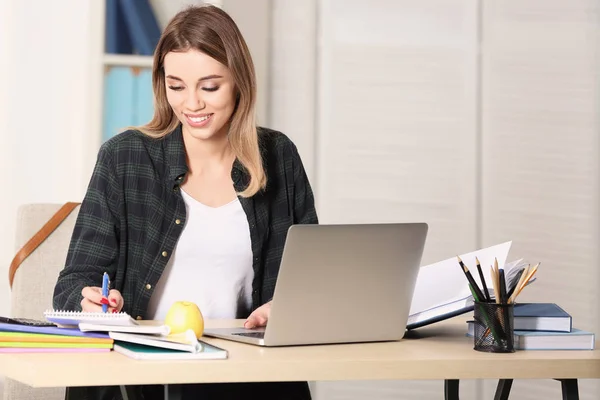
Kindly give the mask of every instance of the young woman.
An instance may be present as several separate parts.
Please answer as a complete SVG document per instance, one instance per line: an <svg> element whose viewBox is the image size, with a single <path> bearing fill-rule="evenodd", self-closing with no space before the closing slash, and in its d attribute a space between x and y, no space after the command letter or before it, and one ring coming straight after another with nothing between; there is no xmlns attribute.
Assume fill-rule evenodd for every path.
<svg viewBox="0 0 600 400"><path fill-rule="evenodd" d="M147 125L123 132L102 145L93 174L76 223L65 267L59 276L54 295L54 308L68 310L101 311L101 277L106 270L112 282L109 298L110 311L124 311L139 319L163 319L173 301L186 300L197 303L206 318L246 318L246 327L266 326L287 230L293 224L317 223L313 194L296 147L284 134L255 126L256 80L250 53L235 23L224 11L211 5L187 8L175 16L165 29L155 51L153 69L154 117ZM206 399L310 399L307 382L189 385L184 388L184 395ZM120 398L117 388L70 388L67 395L75 398ZM160 398L163 389L158 386L137 388L147 398Z"/></svg>

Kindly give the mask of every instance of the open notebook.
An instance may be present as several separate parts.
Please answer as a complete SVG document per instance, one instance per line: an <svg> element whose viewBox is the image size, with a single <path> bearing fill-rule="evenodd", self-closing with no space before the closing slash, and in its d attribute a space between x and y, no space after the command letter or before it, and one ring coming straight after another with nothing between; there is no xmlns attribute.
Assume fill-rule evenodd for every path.
<svg viewBox="0 0 600 400"><path fill-rule="evenodd" d="M455 256L436 263L421 267L417 281L407 324L407 329L413 329L424 326L472 311L474 307L473 300L468 284ZM494 297L490 270L496 258L498 262L498 267L505 270L506 287L510 289L519 280L519 274L528 264L521 259L507 264L506 261L512 242L506 242L459 256L470 270L479 287L482 287L476 267L476 257L479 259L490 296Z"/></svg>

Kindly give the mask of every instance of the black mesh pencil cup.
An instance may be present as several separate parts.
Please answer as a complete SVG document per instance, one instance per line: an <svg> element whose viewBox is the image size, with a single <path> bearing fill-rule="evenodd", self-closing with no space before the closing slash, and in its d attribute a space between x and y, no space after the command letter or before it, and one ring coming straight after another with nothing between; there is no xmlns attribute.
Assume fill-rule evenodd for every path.
<svg viewBox="0 0 600 400"><path fill-rule="evenodd" d="M490 302L475 302L474 307L474 349L478 351L498 353L511 353L515 351L514 346L514 304L501 304Z"/></svg>

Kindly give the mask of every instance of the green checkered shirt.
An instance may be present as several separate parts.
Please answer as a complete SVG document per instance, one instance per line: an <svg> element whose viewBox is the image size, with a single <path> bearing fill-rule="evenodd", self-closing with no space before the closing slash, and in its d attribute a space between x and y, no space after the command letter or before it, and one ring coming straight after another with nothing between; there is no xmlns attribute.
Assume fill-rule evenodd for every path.
<svg viewBox="0 0 600 400"><path fill-rule="evenodd" d="M187 170L181 127L162 139L152 139L136 131L127 131L112 138L102 145L89 186L78 215L64 268L58 278L54 293L53 305L55 309L80 311L81 290L86 286L101 286L103 272L109 272L112 287L120 291L124 299L124 311L135 317L145 318L150 297L177 243L186 221L186 208L179 189ZM267 178L267 188L250 198L239 198L248 219L252 246L254 274L252 300L254 310L272 298L288 228L293 224L309 224L318 223L312 191L296 147L283 133L259 127L259 142ZM247 185L249 177L242 165L236 161L231 174L235 189L239 192Z"/></svg>

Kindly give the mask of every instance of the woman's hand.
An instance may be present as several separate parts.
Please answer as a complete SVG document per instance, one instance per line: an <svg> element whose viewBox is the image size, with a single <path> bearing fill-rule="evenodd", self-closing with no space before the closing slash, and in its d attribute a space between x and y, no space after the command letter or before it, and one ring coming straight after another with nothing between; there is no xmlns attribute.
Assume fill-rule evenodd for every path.
<svg viewBox="0 0 600 400"><path fill-rule="evenodd" d="M269 303L264 304L258 308L253 312L250 315L244 323L244 327L249 329L266 326L269 318L271 307L271 301L267 302Z"/></svg>
<svg viewBox="0 0 600 400"><path fill-rule="evenodd" d="M102 312L102 305L103 299L101 287L85 287L81 293L83 297L81 303L82 311L87 312ZM108 312L119 312L123 308L124 302L122 295L118 290L114 289L109 291L108 300Z"/></svg>

